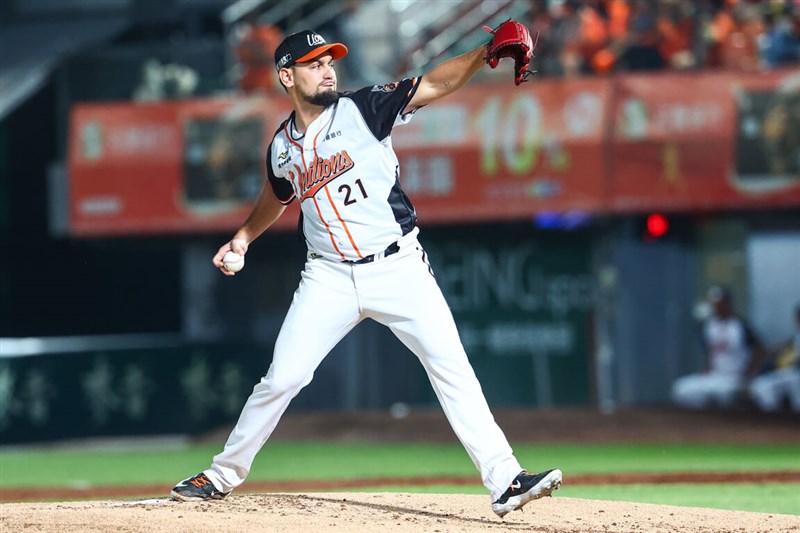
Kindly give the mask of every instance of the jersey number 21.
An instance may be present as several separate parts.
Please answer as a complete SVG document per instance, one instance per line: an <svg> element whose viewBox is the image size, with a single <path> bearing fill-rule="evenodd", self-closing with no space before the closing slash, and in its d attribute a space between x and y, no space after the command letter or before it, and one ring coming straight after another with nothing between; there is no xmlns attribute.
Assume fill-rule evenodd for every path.
<svg viewBox="0 0 800 533"><path fill-rule="evenodd" d="M342 184L338 189L339 193L345 192L344 206L348 206L357 202L357 198L352 197L352 189L350 185L346 184ZM362 183L360 178L355 180L355 182L358 186L363 197L364 198L368 198L368 195Z"/></svg>

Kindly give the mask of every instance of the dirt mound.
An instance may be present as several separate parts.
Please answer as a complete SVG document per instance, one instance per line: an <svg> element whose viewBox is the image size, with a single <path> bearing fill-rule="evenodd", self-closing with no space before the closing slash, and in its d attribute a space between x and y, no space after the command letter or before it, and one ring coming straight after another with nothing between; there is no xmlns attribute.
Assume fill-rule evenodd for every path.
<svg viewBox="0 0 800 533"><path fill-rule="evenodd" d="M492 513L487 496L390 493L311 493L307 494L247 494L234 496L222 502L200 503L178 503L163 499L150 500L17 504L3 504L0 516L0 531L104 532L108 531L149 532L191 531L195 532L278 531L383 532L387 531L422 532L535 531L552 533L571 532L649 532L678 531L701 532L787 532L800 530L800 516L705 509L554 497L530 503L523 512L514 512L501 521Z"/></svg>

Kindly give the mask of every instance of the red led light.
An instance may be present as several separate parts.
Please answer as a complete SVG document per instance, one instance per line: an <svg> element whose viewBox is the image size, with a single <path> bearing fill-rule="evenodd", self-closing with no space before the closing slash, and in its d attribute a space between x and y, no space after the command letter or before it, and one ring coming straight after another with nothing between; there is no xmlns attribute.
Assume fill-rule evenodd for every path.
<svg viewBox="0 0 800 533"><path fill-rule="evenodd" d="M657 214L651 214L647 217L646 224L647 233L651 236L657 238L665 236L669 229L669 220L663 215L655 213Z"/></svg>

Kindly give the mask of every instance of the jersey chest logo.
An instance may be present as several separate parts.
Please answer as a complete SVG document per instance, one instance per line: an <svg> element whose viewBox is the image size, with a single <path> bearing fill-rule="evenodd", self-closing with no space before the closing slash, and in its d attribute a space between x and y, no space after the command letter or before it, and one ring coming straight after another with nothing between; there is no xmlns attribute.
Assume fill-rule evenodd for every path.
<svg viewBox="0 0 800 533"><path fill-rule="evenodd" d="M292 157L289 155L289 151L288 150L281 153L280 153L278 158L279 160L277 165L279 169L282 168L292 161Z"/></svg>
<svg viewBox="0 0 800 533"><path fill-rule="evenodd" d="M340 176L354 167L354 163L345 149L325 159L316 156L305 171L295 164L295 171L289 171L288 176L291 181L297 183L299 190L301 199L309 198L315 195L318 190L334 179Z"/></svg>

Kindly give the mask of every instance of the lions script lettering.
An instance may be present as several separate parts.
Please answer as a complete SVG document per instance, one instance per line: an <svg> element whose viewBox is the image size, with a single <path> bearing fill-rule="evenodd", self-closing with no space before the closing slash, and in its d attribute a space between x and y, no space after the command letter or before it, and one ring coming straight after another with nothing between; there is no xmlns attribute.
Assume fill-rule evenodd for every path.
<svg viewBox="0 0 800 533"><path fill-rule="evenodd" d="M302 171L299 166L295 164L295 172L289 171L288 176L291 181L297 183L300 193L302 199L310 198L315 195L317 191L329 182L353 168L354 163L345 149L328 158L324 159L316 156L306 171Z"/></svg>

